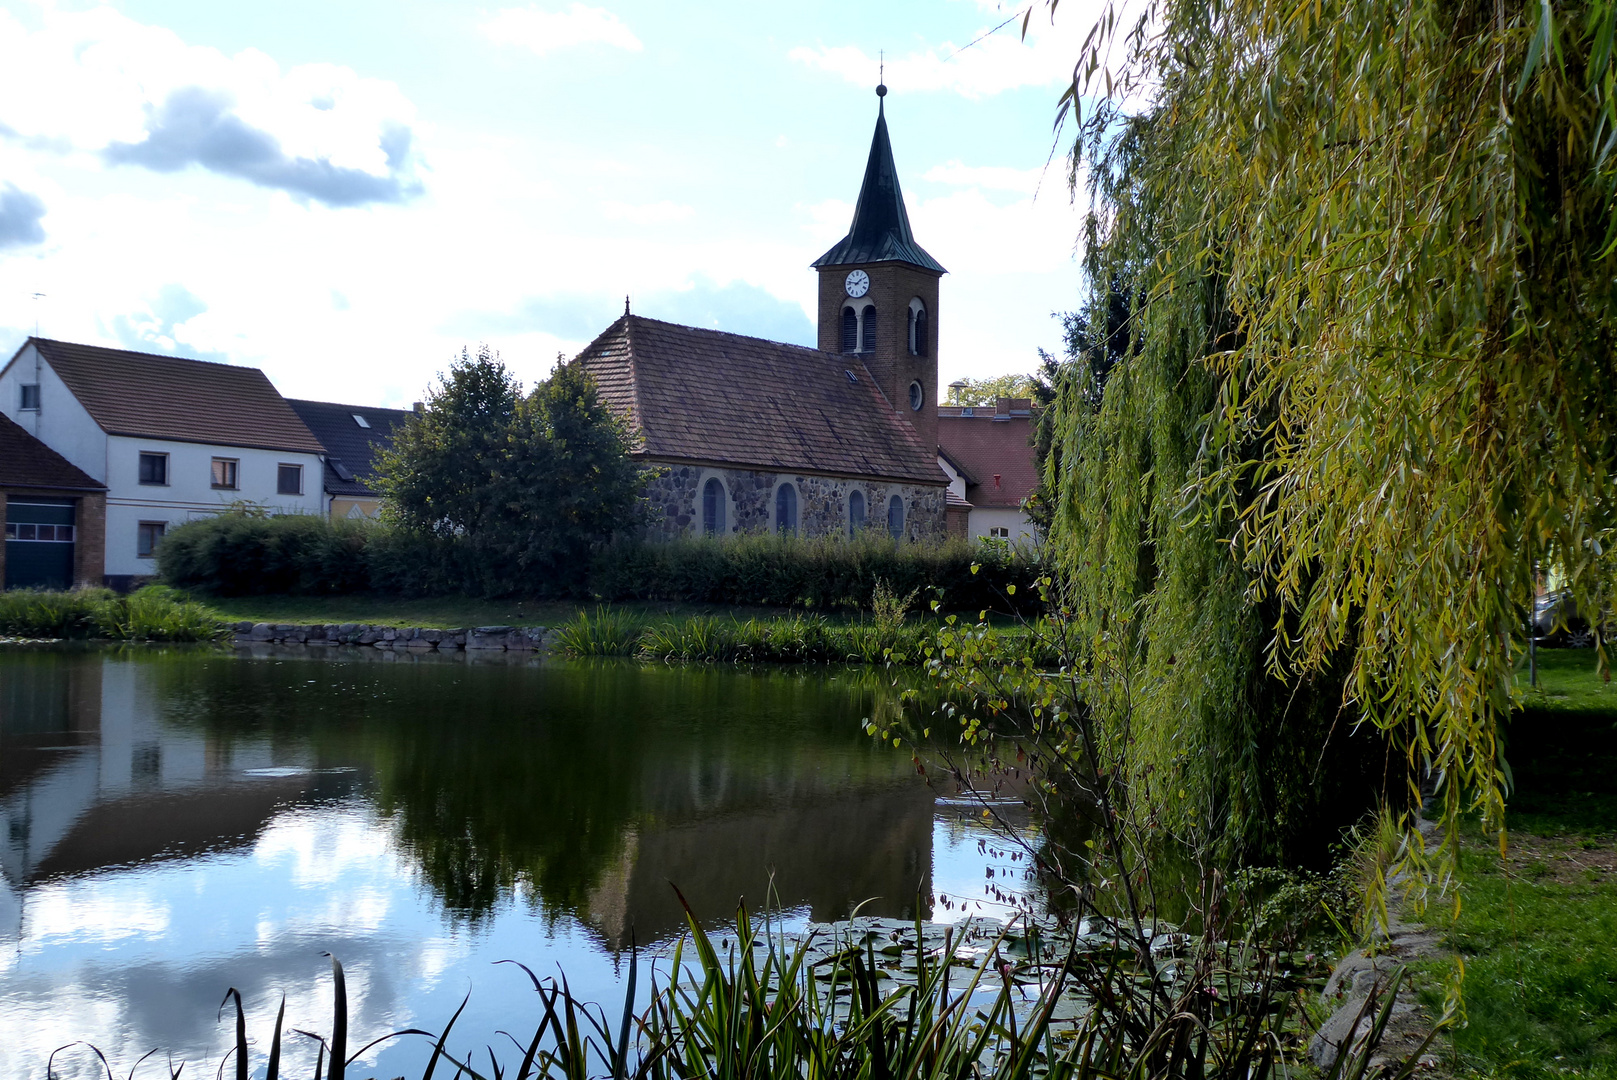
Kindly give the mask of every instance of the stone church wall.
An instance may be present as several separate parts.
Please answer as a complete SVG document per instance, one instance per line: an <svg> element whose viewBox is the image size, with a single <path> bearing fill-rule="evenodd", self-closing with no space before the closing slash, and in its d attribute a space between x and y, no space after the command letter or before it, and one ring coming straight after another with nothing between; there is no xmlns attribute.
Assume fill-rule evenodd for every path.
<svg viewBox="0 0 1617 1080"><path fill-rule="evenodd" d="M699 535L701 524L700 492L709 477L719 478L727 492L726 533L769 532L772 527L776 489L782 482L791 482L798 491L798 534L806 537L849 536L848 497L855 488L863 491L867 500L866 523L869 528L886 531L888 503L892 495L900 495L905 505L905 535L911 541L934 541L946 538L945 487L873 481L861 478L833 477L650 462L664 470L647 485L645 493L652 510L649 534L656 540Z"/></svg>

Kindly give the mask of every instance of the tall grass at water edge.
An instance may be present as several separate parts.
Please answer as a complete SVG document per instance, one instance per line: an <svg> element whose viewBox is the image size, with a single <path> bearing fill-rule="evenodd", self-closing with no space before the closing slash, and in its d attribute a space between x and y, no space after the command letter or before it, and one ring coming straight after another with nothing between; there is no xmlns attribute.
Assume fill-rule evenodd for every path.
<svg viewBox="0 0 1617 1080"><path fill-rule="evenodd" d="M390 1039L419 1038L432 1047L420 1080L441 1074L478 1080L785 1080L1087 1080L1091 1077L1190 1080L1267 1080L1288 1075L1300 1062L1309 1030L1302 987L1283 973L1278 958L1246 943L1178 942L1170 952L1178 963L1145 980L1122 933L1073 937L1064 945L1045 942L1035 932L1002 933L975 963L962 957L952 927L935 949L919 922L912 940L847 933L828 942L759 933L743 908L727 949L710 938L693 916L659 983L653 971L649 1004L635 1012L640 958L632 951L623 1008L615 1024L600 1005L576 999L564 981L542 980L520 963L536 995L537 1024L525 1042L506 1032L498 1054L493 1040L470 1052L450 1040L466 1000L438 1034L414 1028L390 1033L351 1051L344 969L333 957L334 1003L330 1034L284 1029L284 997L264 1052L253 1050L240 991L228 989L219 1012L234 1005L232 1045L214 1071L247 1080L262 1062L264 1080L290 1078L288 1043L317 1080L346 1080L365 1053ZM1395 973L1357 1012L1362 1041L1319 1073L1320 1080L1364 1080L1390 1017L1401 973ZM111 1066L94 1046L82 1043L57 1050L46 1070L54 1080L56 1057L92 1053L112 1077ZM1424 1047L1401 1069L1384 1072L1404 1080ZM169 1063L162 1070L175 1080L185 1065ZM155 1050L129 1069L131 1080ZM889 977L902 966L903 984Z"/></svg>
<svg viewBox="0 0 1617 1080"><path fill-rule="evenodd" d="M641 622L621 612L602 607L593 613L583 612L558 630L557 645L564 654L575 657L623 657L680 662L843 663L921 665L935 649L938 624L930 620L890 621L874 618L866 621L841 624L813 615L739 619L734 617L700 616L665 622ZM1011 656L1026 648L1032 636L1015 626L990 630L1001 649ZM1041 654L1032 658L1039 664L1054 660Z"/></svg>
<svg viewBox="0 0 1617 1080"><path fill-rule="evenodd" d="M205 606L188 600L184 595L163 586L149 586L125 597L106 589L79 589L62 591L16 590L0 592L0 636L61 639L106 639L128 641L194 642L216 640L224 632L218 616Z"/></svg>

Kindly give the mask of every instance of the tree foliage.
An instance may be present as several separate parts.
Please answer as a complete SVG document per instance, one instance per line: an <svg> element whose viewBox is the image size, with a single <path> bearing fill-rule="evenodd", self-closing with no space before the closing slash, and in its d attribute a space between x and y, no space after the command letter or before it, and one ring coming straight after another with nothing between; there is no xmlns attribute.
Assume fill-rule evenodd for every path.
<svg viewBox="0 0 1617 1080"><path fill-rule="evenodd" d="M1000 376L978 379L963 378L949 384L945 404L951 406L993 406L999 398L1031 398L1035 389L1035 380L1029 375L1018 373L1008 373Z"/></svg>
<svg viewBox="0 0 1617 1080"><path fill-rule="evenodd" d="M385 518L401 529L472 547L485 591L511 591L541 575L552 575L552 585L585 577L592 549L619 532L634 532L642 482L640 471L628 455L628 437L622 425L599 400L593 383L579 365L562 363L528 395L496 355L484 345L475 357L464 351L428 397L423 409L399 426L391 447L377 455Z"/></svg>
<svg viewBox="0 0 1617 1080"><path fill-rule="evenodd" d="M1160 740L1159 763L1179 751L1166 710L1183 700L1202 734L1239 725L1241 709L1219 709L1217 696L1256 685L1241 666L1260 661L1272 683L1319 692L1339 672L1344 720L1365 720L1394 740L1410 785L1435 784L1450 831L1467 808L1502 830L1507 780L1500 747L1539 567L1561 566L1582 610L1605 610L1612 565L1612 462L1617 443L1613 342L1617 84L1612 1L1328 0L1298 6L1267 0L1153 0L1133 25L1112 8L1090 36L1062 110L1081 115L1071 164L1093 199L1086 234L1093 321L1117 279L1139 300L1130 321L1137 354L1114 367L1097 406L1094 371L1082 365L1061 397L1059 551L1077 603L1096 634L1128 633L1138 671L1175 692L1161 698L1148 736Z"/></svg>

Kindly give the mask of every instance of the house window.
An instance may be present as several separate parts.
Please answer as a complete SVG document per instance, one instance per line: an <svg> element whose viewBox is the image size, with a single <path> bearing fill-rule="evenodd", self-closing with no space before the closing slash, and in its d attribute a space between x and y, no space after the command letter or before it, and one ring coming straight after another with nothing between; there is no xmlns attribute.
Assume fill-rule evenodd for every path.
<svg viewBox="0 0 1617 1080"><path fill-rule="evenodd" d="M862 491L854 490L849 494L849 511L850 533L857 533L865 527L867 518L866 500Z"/></svg>
<svg viewBox="0 0 1617 1080"><path fill-rule="evenodd" d="M890 500L888 506L888 530L891 537L895 540L902 540L904 533L904 522L905 514L903 500L899 495L893 495Z"/></svg>
<svg viewBox="0 0 1617 1080"><path fill-rule="evenodd" d="M152 558L157 545L165 533L166 523L162 522L139 522L137 529L137 556L143 558Z"/></svg>
<svg viewBox="0 0 1617 1080"><path fill-rule="evenodd" d="M365 429L369 429L371 426L363 415L357 414L351 414L354 420L358 426Z"/></svg>
<svg viewBox="0 0 1617 1080"><path fill-rule="evenodd" d="M870 352L876 348L876 310L874 306L868 304L861 313L861 351Z"/></svg>
<svg viewBox="0 0 1617 1080"><path fill-rule="evenodd" d="M168 455L164 453L153 453L143 452L139 454L138 482L143 485L166 486L168 482L167 475Z"/></svg>
<svg viewBox="0 0 1617 1080"><path fill-rule="evenodd" d="M22 384L20 388L21 396L20 408L23 410L36 411L40 409L40 385L36 384Z"/></svg>
<svg viewBox="0 0 1617 1080"><path fill-rule="evenodd" d="M775 503L775 526L777 533L795 535L798 527L798 498L795 486L790 483L784 483L776 490Z"/></svg>
<svg viewBox="0 0 1617 1080"><path fill-rule="evenodd" d="M212 461L212 486L216 489L229 489L233 490L239 488L238 477L239 462L237 459L215 458Z"/></svg>
<svg viewBox="0 0 1617 1080"><path fill-rule="evenodd" d="M992 538L1009 539L1010 535L1010 527L996 526L989 529L989 536Z"/></svg>
<svg viewBox="0 0 1617 1080"><path fill-rule="evenodd" d="M843 353L850 353L857 352L859 347L858 317L853 307L849 306L842 309L842 326L841 345Z"/></svg>
<svg viewBox="0 0 1617 1080"><path fill-rule="evenodd" d="M722 535L727 531L726 512L727 497L723 484L716 478L709 478L704 485L702 496L702 530L705 536Z"/></svg>
<svg viewBox="0 0 1617 1080"><path fill-rule="evenodd" d="M295 464L279 464L278 469L277 493L281 495L301 495L303 491L303 466Z"/></svg>

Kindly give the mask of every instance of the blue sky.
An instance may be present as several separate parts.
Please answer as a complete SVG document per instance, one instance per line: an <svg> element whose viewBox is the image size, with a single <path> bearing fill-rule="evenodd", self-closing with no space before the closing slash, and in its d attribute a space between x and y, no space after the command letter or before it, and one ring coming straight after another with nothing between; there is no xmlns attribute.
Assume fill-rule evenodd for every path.
<svg viewBox="0 0 1617 1080"><path fill-rule="evenodd" d="M1026 370L1059 338L1050 313L1074 306L1080 276L1073 256L1081 217L1069 201L1060 150L1049 170L1054 105L1088 25L1090 7L1068 0L1053 27L1037 12L1026 42L1015 25L975 41L1020 8L992 0L784 4L615 0L477 6L419 0L48 3L0 1L0 348L7 356L35 326L51 336L260 365L287 395L396 406L414 400L452 354L486 340L529 382L581 347L621 312L625 293L643 315L811 344L815 280L807 265L847 231L875 117L876 54L885 50L888 120L916 238L947 267L936 325L943 379Z"/></svg>

